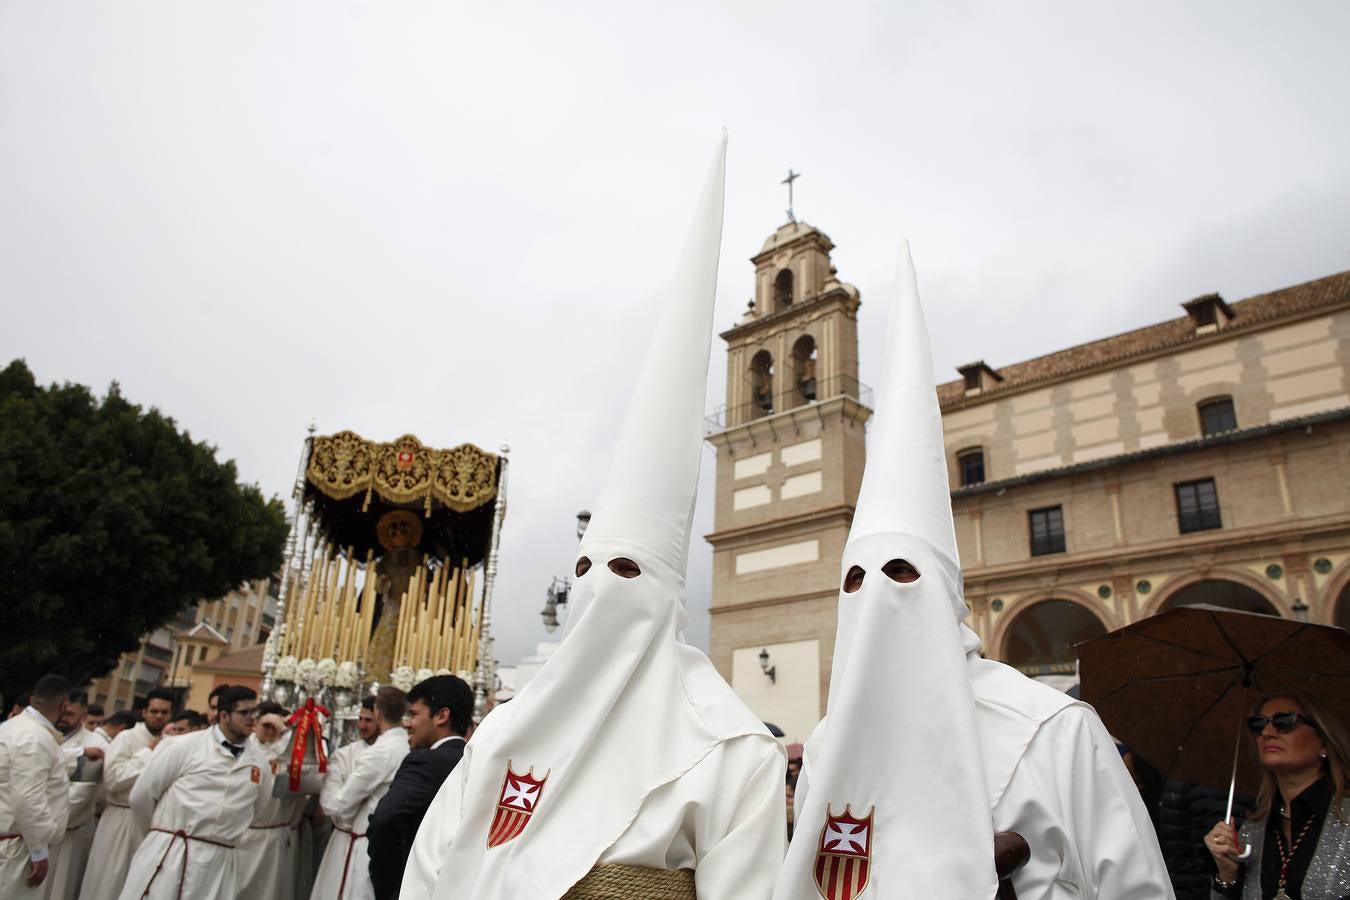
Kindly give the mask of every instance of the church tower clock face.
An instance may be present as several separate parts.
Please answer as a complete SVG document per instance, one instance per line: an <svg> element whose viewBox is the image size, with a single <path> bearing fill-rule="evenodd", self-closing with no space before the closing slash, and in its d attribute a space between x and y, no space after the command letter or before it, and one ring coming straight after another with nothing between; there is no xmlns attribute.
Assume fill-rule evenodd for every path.
<svg viewBox="0 0 1350 900"><path fill-rule="evenodd" d="M728 375L726 401L713 413L709 441L717 450L715 530L708 538L714 551L710 652L714 663L756 714L784 729L788 742L802 742L823 713L832 654L838 593L837 566L849 528L865 462L864 428L870 413L870 389L858 381L857 319L860 297L857 288L840 280L829 256L835 245L825 233L794 218L771 234L754 258L754 295L740 321L721 335L727 346Z"/></svg>

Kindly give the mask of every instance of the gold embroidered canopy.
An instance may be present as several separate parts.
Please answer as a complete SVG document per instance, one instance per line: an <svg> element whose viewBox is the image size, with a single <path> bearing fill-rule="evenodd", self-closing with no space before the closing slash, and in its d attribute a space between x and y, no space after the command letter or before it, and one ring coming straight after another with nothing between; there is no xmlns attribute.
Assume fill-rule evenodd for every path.
<svg viewBox="0 0 1350 900"><path fill-rule="evenodd" d="M435 555L468 560L471 565L482 560L487 548L493 504L497 496L500 458L469 443L443 450L427 447L410 434L387 443L370 441L351 431L343 431L327 436L314 436L305 468L305 495L315 510L323 534L336 545L373 550L378 557L387 551L404 547Z"/></svg>

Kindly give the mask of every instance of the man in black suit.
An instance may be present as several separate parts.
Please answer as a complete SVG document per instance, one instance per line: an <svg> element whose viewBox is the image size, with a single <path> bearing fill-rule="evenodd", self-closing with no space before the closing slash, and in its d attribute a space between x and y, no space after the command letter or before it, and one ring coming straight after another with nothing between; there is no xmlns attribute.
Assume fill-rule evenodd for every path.
<svg viewBox="0 0 1350 900"><path fill-rule="evenodd" d="M472 728L473 692L466 682L454 676L445 675L428 678L414 686L407 696L408 710L403 723L413 749L404 758L387 792L369 818L367 831L370 873L376 900L397 900L404 869L414 837L429 806L445 779L462 757L465 742Z"/></svg>

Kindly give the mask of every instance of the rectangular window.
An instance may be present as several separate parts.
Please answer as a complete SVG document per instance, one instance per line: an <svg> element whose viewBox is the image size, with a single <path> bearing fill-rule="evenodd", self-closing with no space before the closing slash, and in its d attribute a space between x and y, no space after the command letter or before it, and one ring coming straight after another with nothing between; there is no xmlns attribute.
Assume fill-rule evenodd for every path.
<svg viewBox="0 0 1350 900"><path fill-rule="evenodd" d="M1061 505L1029 511L1029 523L1031 555L1036 556L1065 552L1066 547L1062 509Z"/></svg>
<svg viewBox="0 0 1350 900"><path fill-rule="evenodd" d="M1211 478L1176 484L1175 486L1178 522L1182 534L1222 528L1220 510L1215 483Z"/></svg>
<svg viewBox="0 0 1350 900"><path fill-rule="evenodd" d="M982 483L985 479L984 459L982 450L964 452L958 456L959 473L961 486L967 486Z"/></svg>
<svg viewBox="0 0 1350 900"><path fill-rule="evenodd" d="M1199 408L1203 435L1207 436L1237 429L1235 413L1231 398L1219 398L1200 404Z"/></svg>

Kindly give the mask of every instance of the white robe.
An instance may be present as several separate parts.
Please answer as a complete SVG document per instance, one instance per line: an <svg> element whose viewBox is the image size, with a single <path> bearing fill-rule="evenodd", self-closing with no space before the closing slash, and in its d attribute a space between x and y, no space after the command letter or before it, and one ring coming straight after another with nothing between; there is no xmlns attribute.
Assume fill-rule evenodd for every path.
<svg viewBox="0 0 1350 900"><path fill-rule="evenodd" d="M766 752L765 742L755 739L735 739L719 744L691 770L678 779L651 792L631 824L599 858L598 864L618 864L667 871L694 869L697 896L710 899L767 897L775 878L777 860L781 859L786 836L784 827L784 766L780 753ZM426 900L432 896L444 853L459 824L460 807L453 799L462 795L463 768L458 765L451 773L419 829L405 869L400 900ZM522 885L503 884L486 889L490 896L517 896Z"/></svg>
<svg viewBox="0 0 1350 900"><path fill-rule="evenodd" d="M237 896L242 900L294 900L301 858L300 847L300 822L309 796L295 793L281 798L272 797L270 791L238 845L238 861ZM273 778L287 778L289 731L271 745L264 746L257 741L254 734L247 741L267 757Z"/></svg>
<svg viewBox="0 0 1350 900"><path fill-rule="evenodd" d="M218 726L165 741L157 749L131 792L130 803L135 820L148 833L134 856L120 898L124 900L175 900L180 897L195 900L234 900L236 892L236 845L270 793L272 780L269 763L260 750L247 744L238 758L222 745L223 736Z"/></svg>
<svg viewBox="0 0 1350 900"><path fill-rule="evenodd" d="M81 900L115 900L122 888L131 860L145 836L145 830L135 823L128 803L131 791L149 758L139 752L148 748L153 736L142 722L133 727L120 732L107 748L103 762L102 796L106 805L98 821L79 893Z"/></svg>
<svg viewBox="0 0 1350 900"><path fill-rule="evenodd" d="M103 762L84 757L85 749L91 747L106 750L110 742L103 733L80 727L64 740L61 746L68 773L71 779L69 790L70 815L60 859L48 875L52 882L50 893L51 900L74 900L79 890L87 864L96 826L96 807L101 787Z"/></svg>
<svg viewBox="0 0 1350 900"><path fill-rule="evenodd" d="M57 864L68 817L69 782L64 760L59 749L60 733L47 720L29 709L0 724L0 836L0 897L30 900L45 900L51 885L51 871ZM25 884L31 866L31 857L45 852L48 862L48 877L34 889Z"/></svg>
<svg viewBox="0 0 1350 900"><path fill-rule="evenodd" d="M1174 896L1150 818L1112 740L1094 712L1085 705L1075 704L1064 707L1040 725L1024 752L992 813L996 831L1016 831L1028 841L1032 858L1012 879L1021 900L1068 900L1072 898L1096 898L1100 900L1161 900ZM810 745L794 798L799 808L811 788Z"/></svg>
<svg viewBox="0 0 1350 900"><path fill-rule="evenodd" d="M325 804L323 792L320 802L333 821L334 832L328 843L311 895L311 900L372 900L374 894L369 872L368 840L365 836L368 819L388 789L403 759L409 751L407 736L401 727L396 727L383 732L374 743L358 754L336 798L324 788L330 800Z"/></svg>

